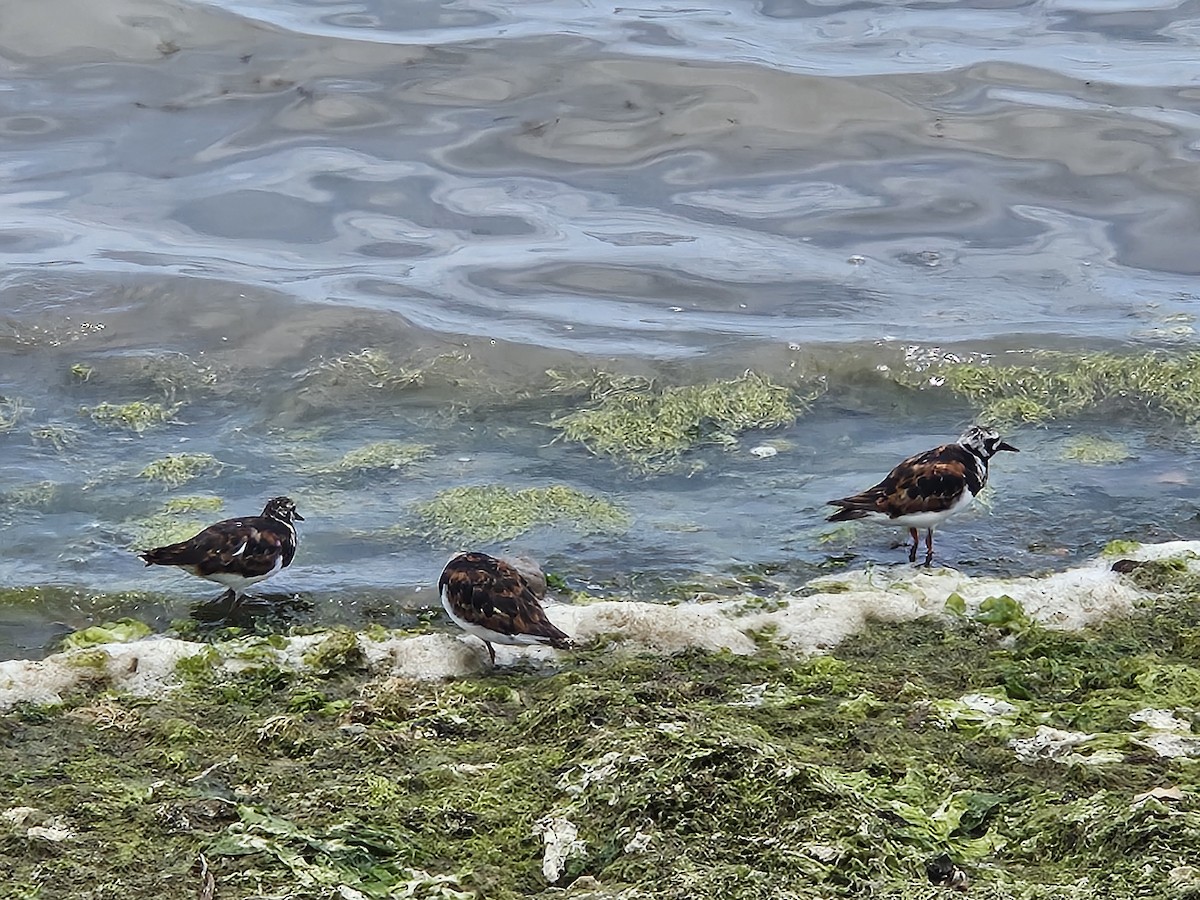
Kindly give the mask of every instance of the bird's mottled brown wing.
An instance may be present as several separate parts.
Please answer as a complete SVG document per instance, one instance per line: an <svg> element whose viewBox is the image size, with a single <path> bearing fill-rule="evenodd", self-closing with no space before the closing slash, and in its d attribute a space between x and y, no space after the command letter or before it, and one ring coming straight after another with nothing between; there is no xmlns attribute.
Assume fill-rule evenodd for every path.
<svg viewBox="0 0 1200 900"><path fill-rule="evenodd" d="M879 483L858 494L829 502L842 508L830 517L830 521L842 521L876 513L892 518L913 513L942 511L950 508L966 487L977 493L981 485L975 464L969 453L956 444L948 444L910 457L899 464Z"/></svg>
<svg viewBox="0 0 1200 900"><path fill-rule="evenodd" d="M231 519L214 524L188 540L143 552L139 555L149 565L168 565L194 567L198 575L205 576L218 572L234 571L248 577L263 575L274 569L282 556L282 567L288 566L294 557L295 545L290 532L283 525L262 517Z"/></svg>
<svg viewBox="0 0 1200 900"><path fill-rule="evenodd" d="M523 579L527 587L536 600L540 601L545 597L548 586L546 576L538 563L530 557L522 555L509 556L509 555L498 557L499 561L511 565Z"/></svg>
<svg viewBox="0 0 1200 900"><path fill-rule="evenodd" d="M880 510L892 518L904 515L925 512L941 512L951 508L968 486L968 467L962 460L933 460L920 465L914 465L889 476L890 482Z"/></svg>
<svg viewBox="0 0 1200 900"><path fill-rule="evenodd" d="M572 646L569 637L550 622L536 597L519 571L507 562L479 552L468 552L455 557L446 565L439 580L439 591L445 593L456 614L470 623L501 634L513 635L522 634L538 637L555 647L566 648Z"/></svg>

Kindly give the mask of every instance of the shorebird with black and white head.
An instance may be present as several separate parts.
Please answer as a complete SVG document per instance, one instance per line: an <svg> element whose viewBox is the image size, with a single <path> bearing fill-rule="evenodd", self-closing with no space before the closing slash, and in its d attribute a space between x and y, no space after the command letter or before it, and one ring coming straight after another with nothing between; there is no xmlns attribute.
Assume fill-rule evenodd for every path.
<svg viewBox="0 0 1200 900"><path fill-rule="evenodd" d="M272 577L291 563L296 553L298 538L294 521L304 521L291 498L280 496L268 501L261 515L223 520L206 528L187 540L138 553L146 565L174 566L193 575L226 586L226 595L235 604L248 587Z"/></svg>
<svg viewBox="0 0 1200 900"><path fill-rule="evenodd" d="M969 506L987 483L990 459L999 451L1018 452L1017 448L1005 442L995 430L974 424L955 441L910 457L900 463L879 483L859 493L827 503L841 508L827 520L838 522L864 518L907 527L913 542L909 550L909 561L915 563L919 541L918 529L925 529L926 554L924 564L930 567L933 557L933 535L935 528L951 516Z"/></svg>

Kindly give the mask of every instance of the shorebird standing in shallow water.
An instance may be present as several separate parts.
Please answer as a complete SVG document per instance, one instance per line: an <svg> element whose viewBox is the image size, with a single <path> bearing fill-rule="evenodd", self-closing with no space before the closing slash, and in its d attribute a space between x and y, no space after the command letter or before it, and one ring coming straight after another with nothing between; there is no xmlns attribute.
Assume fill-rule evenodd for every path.
<svg viewBox="0 0 1200 900"><path fill-rule="evenodd" d="M574 646L570 638L550 621L540 603L546 591L546 580L540 569L532 560L496 558L480 552L464 552L453 557L446 565L439 579L438 588L442 604L449 618L464 631L481 639L486 645L491 661L495 666L494 643L513 645L547 644L558 649L568 649Z"/></svg>
<svg viewBox="0 0 1200 900"><path fill-rule="evenodd" d="M297 533L292 521L304 521L289 497L279 496L268 501L261 515L224 520L208 527L185 541L141 552L139 556L148 565L175 566L193 575L225 586L228 590L225 597L236 603L247 587L272 577L292 562L297 548Z"/></svg>
<svg viewBox="0 0 1200 900"><path fill-rule="evenodd" d="M933 532L945 519L969 506L987 482L991 457L1000 451L1018 452L1016 448L1003 441L995 430L977 425L967 429L955 443L946 444L908 458L900 463L879 483L857 494L827 502L841 508L827 519L836 522L866 518L908 527L913 542L909 550L909 562L915 562L919 541L918 529L926 528L926 553L924 565L930 567L933 557Z"/></svg>

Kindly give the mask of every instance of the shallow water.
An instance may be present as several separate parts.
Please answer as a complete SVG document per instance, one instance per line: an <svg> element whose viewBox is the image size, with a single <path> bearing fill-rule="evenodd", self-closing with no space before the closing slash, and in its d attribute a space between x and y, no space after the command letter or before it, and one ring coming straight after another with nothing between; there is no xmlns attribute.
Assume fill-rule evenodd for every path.
<svg viewBox="0 0 1200 900"><path fill-rule="evenodd" d="M173 496L218 495L228 515L257 511L275 493L294 495L307 519L296 564L271 584L288 622L404 622L435 601L429 588L452 544L388 529L411 527L411 506L454 484L567 485L612 497L634 516L623 536L540 528L508 544L536 555L574 584L652 595L665 579L769 565L801 578L835 564L903 561L888 528L829 537L822 502L873 482L901 457L953 437L976 411L932 385L919 391L883 377L927 353L1194 347L1200 93L1194 83L1196 4L1067 3L966 5L766 2L721 8L551 3L10 1L0 4L0 52L7 72L0 97L0 389L13 422L0 435L0 583L81 589L0 609L0 657L43 654L58 634L119 613L167 623L218 591L180 575L142 568L130 554L138 524ZM1072 419L1010 434L1023 453L996 460L989 508L972 510L939 534L941 559L973 571L1013 573L1066 566L1116 537L1195 537L1194 436L1153 415ZM687 383L754 370L822 393L795 425L744 437L736 450L699 449L677 473L645 477L559 441L545 423L582 402L551 391L545 372L598 369ZM408 469L334 477L310 472L372 440L427 443L434 455ZM171 422L138 433L93 422L80 408L138 400L180 404ZM222 467L175 489L137 477L152 460L183 451L211 453ZM426 374L415 384L347 376L344 362L367 347ZM1067 440L1097 434L1126 443L1130 459L1098 467L1063 458ZM160 590L166 598L114 600L92 592ZM747 451L767 439L781 452L763 460ZM69 428L64 447L46 438L50 426Z"/></svg>

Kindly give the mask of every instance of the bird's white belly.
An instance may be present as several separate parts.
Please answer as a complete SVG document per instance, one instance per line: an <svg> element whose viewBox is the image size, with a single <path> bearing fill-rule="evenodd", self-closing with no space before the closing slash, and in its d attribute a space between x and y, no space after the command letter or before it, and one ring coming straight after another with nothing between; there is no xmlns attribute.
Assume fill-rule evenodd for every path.
<svg viewBox="0 0 1200 900"><path fill-rule="evenodd" d="M968 490L964 490L961 496L952 506L945 510L919 512L892 518L878 517L878 521L885 521L890 524L913 528L924 529L935 528L948 518L969 506L976 499Z"/></svg>
<svg viewBox="0 0 1200 900"><path fill-rule="evenodd" d="M230 572L216 572L206 575L198 576L205 579L222 585L239 593L248 587L271 578L282 569L282 554L276 561L272 569L263 574L254 576L246 576Z"/></svg>
<svg viewBox="0 0 1200 900"><path fill-rule="evenodd" d="M475 636L486 642L510 645L524 645L544 643L548 642L546 638L527 634L508 634L497 632L482 626L466 621L455 613L443 590L440 596L443 608L452 622L468 634Z"/></svg>

